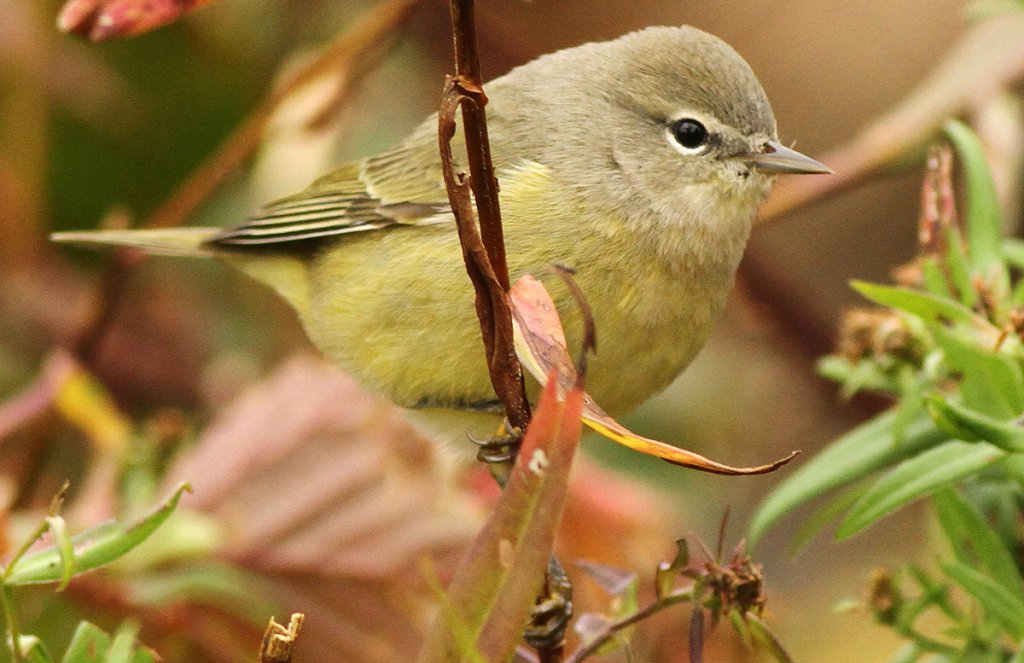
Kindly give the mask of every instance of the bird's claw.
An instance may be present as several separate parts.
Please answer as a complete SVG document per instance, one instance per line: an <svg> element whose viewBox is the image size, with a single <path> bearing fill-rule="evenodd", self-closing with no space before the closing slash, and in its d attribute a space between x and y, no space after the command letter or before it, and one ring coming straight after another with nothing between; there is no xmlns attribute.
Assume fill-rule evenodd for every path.
<svg viewBox="0 0 1024 663"><path fill-rule="evenodd" d="M479 439L470 436L470 440L479 447L477 454L478 461L487 463L493 477L503 486L517 455L523 436L522 431L505 420L497 433L489 438Z"/></svg>
<svg viewBox="0 0 1024 663"><path fill-rule="evenodd" d="M524 633L524 637L528 644L536 649L547 649L558 646L563 642L566 630L574 612L571 582L557 559L553 555L549 561L546 586L548 595L539 597L531 612L531 619Z"/></svg>

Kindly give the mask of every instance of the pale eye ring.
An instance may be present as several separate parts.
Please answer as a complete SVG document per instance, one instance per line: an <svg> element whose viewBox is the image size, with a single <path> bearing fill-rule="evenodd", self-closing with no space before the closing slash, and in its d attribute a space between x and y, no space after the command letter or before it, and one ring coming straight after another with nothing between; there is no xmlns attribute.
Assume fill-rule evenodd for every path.
<svg viewBox="0 0 1024 663"><path fill-rule="evenodd" d="M685 152L696 153L703 151L710 142L710 133L703 123L695 119L685 117L673 122L670 127L670 132L673 139Z"/></svg>

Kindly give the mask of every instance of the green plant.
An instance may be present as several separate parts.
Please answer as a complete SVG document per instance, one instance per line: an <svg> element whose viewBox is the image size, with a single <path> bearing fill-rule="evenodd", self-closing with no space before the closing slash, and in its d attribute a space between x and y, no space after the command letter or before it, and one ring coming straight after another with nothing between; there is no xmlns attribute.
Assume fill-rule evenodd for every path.
<svg viewBox="0 0 1024 663"><path fill-rule="evenodd" d="M900 574L881 573L873 580L869 603L875 617L910 641L894 660L915 661L930 653L935 661L1024 661L1024 590L1020 562L1020 509L1024 501L1024 343L1024 279L1013 273L1024 267L1024 242L1002 237L1002 221L993 181L980 141L966 125L952 120L943 127L962 167L965 198L962 226L957 223L951 172L952 154L948 147L932 148L922 196L921 256L896 274L897 287L857 282L852 287L880 308L852 310L844 321L839 351L820 362L821 373L840 383L847 396L864 390L884 394L896 401L890 409L844 435L782 483L765 501L751 523L750 536L754 542L791 510L827 493L839 493L806 524L797 539L802 542L838 516L837 539L852 537L909 503L927 497L951 552L932 572L909 564ZM923 633L917 620L927 613L939 613L949 626L937 636Z"/></svg>
<svg viewBox="0 0 1024 663"><path fill-rule="evenodd" d="M74 577L113 562L146 540L173 512L188 484L182 484L163 502L147 514L131 522L109 521L72 536L60 512L65 488L54 499L49 512L6 565L0 575L0 595L6 627L6 641L13 660L47 663L53 660L39 638L19 632L14 589L24 585L57 583L57 591L63 590ZM137 625L130 621L124 623L112 637L87 621L79 624L61 662L66 663L106 662L111 663L142 663L158 660L154 654L136 643ZM51 545L29 552L29 548L48 532L52 538Z"/></svg>

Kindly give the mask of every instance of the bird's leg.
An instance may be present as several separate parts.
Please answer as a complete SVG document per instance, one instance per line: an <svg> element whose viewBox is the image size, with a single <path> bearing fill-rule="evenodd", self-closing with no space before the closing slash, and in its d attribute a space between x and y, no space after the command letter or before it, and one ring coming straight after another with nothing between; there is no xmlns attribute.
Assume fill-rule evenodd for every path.
<svg viewBox="0 0 1024 663"><path fill-rule="evenodd" d="M562 647L566 629L573 615L572 586L568 576L556 557L552 554L549 560L544 590L531 612L531 619L525 631L524 636L528 644L539 651L550 650Z"/></svg>
<svg viewBox="0 0 1024 663"><path fill-rule="evenodd" d="M470 438L478 447L477 460L486 463L492 476L499 485L504 488L513 466L522 440L523 434L521 430L512 426L506 418L494 436L480 440L474 438Z"/></svg>

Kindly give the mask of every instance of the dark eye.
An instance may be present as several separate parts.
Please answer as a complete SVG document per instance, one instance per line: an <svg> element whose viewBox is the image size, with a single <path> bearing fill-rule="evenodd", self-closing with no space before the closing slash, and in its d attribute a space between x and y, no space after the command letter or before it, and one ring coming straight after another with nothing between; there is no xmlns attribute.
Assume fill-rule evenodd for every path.
<svg viewBox="0 0 1024 663"><path fill-rule="evenodd" d="M709 139L709 134L704 125L695 119L684 118L675 122L671 128L672 134L675 140L684 148L694 150L707 144Z"/></svg>

